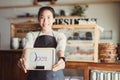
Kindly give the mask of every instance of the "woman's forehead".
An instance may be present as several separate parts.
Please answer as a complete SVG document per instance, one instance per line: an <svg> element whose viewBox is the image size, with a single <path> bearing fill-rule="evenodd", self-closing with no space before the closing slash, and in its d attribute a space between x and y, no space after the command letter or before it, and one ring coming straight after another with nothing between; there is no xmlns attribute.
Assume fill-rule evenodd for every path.
<svg viewBox="0 0 120 80"><path fill-rule="evenodd" d="M41 14L48 13L53 14L51 11L46 9L47 10L43 10L41 13Z"/></svg>
<svg viewBox="0 0 120 80"><path fill-rule="evenodd" d="M53 16L53 13L49 10L45 10L41 12L40 16L47 16L45 15Z"/></svg>

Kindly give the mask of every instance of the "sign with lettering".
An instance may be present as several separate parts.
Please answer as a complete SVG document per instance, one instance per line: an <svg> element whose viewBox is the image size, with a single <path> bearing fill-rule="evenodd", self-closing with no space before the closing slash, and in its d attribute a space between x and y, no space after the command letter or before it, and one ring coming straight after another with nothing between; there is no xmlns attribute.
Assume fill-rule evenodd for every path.
<svg viewBox="0 0 120 80"><path fill-rule="evenodd" d="M85 22L85 24L93 22L96 23L97 21L97 19L95 18L84 18L86 17L82 18L78 17L77 18L75 17L73 18L57 18L55 19L55 23L53 24L57 24L55 25L60 24L71 25L76 24L80 24L81 22Z"/></svg>
<svg viewBox="0 0 120 80"><path fill-rule="evenodd" d="M25 65L26 63L27 70L51 70L53 65L55 64L55 49L53 48L29 48L25 49L25 59L26 57Z"/></svg>

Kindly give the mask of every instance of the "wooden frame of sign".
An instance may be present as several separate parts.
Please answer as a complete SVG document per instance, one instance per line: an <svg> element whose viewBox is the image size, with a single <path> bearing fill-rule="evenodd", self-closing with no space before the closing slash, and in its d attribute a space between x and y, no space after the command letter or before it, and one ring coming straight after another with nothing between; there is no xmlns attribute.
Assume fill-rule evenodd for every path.
<svg viewBox="0 0 120 80"><path fill-rule="evenodd" d="M55 64L55 49L53 48L27 48L24 50L25 54L25 63L27 70L51 70L53 65Z"/></svg>

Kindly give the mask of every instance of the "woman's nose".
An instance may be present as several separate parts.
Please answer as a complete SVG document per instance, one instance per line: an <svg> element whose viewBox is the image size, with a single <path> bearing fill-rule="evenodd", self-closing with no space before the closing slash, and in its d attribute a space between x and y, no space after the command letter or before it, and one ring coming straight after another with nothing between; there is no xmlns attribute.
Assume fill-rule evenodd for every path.
<svg viewBox="0 0 120 80"><path fill-rule="evenodd" d="M46 19L44 19L44 22L48 22L48 20Z"/></svg>

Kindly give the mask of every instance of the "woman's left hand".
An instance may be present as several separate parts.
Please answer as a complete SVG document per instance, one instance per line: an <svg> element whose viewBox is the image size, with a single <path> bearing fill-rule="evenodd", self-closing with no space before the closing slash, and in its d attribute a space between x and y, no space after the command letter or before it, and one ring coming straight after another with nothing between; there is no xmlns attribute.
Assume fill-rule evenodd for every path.
<svg viewBox="0 0 120 80"><path fill-rule="evenodd" d="M61 59L53 66L52 70L55 71L62 69L66 68L65 67L65 61L62 59Z"/></svg>

